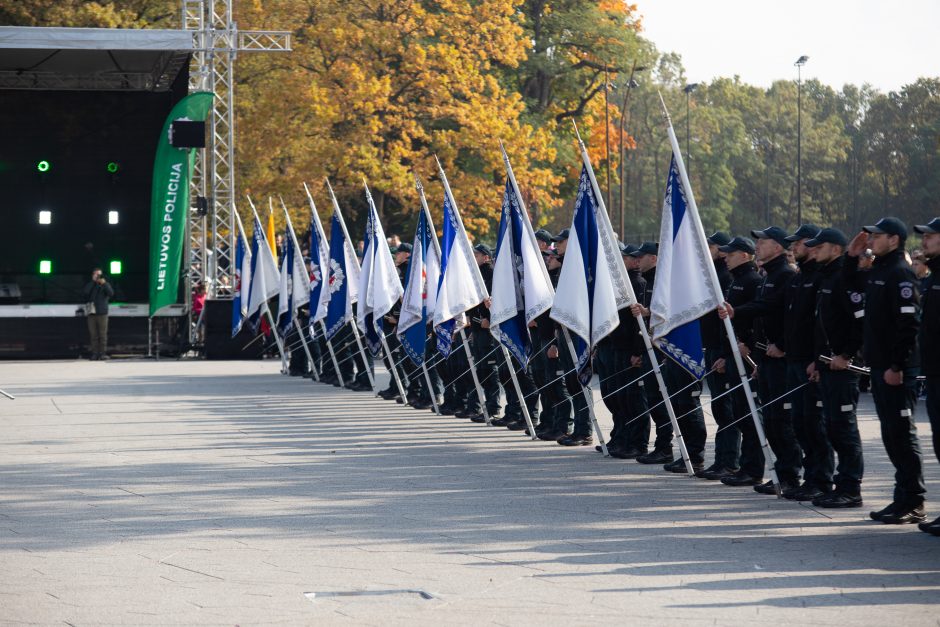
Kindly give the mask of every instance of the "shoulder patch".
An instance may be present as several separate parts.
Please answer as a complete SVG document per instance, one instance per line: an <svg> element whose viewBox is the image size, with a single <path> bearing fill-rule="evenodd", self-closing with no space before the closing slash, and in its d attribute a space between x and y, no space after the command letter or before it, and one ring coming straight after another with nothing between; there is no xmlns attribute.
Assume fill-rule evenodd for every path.
<svg viewBox="0 0 940 627"><path fill-rule="evenodd" d="M851 302L856 304L861 303L863 299L863 295L861 293L857 292L850 292L850 298Z"/></svg>
<svg viewBox="0 0 940 627"><path fill-rule="evenodd" d="M900 293L901 297L905 299L910 299L913 295L913 290L911 286L906 286L901 288Z"/></svg>

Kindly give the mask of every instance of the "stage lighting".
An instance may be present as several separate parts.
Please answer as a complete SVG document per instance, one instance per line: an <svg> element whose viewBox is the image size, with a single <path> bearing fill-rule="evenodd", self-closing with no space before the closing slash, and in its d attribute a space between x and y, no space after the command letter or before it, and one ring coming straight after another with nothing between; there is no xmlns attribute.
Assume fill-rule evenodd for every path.
<svg viewBox="0 0 940 627"><path fill-rule="evenodd" d="M119 211L108 211L108 223L111 225L115 225L119 223Z"/></svg>
<svg viewBox="0 0 940 627"><path fill-rule="evenodd" d="M52 274L52 264L51 260L40 260L39 265L39 273L45 275Z"/></svg>
<svg viewBox="0 0 940 627"><path fill-rule="evenodd" d="M107 171L112 174L114 174L118 172L119 168L119 164L116 162L111 161L107 165Z"/></svg>
<svg viewBox="0 0 940 627"><path fill-rule="evenodd" d="M47 225L51 224L51 218L52 214L51 211L47 211L39 211L38 222L42 225Z"/></svg>
<svg viewBox="0 0 940 627"><path fill-rule="evenodd" d="M50 170L51 166L50 162L46 160L42 160L37 163L37 170L42 173L46 172Z"/></svg>
<svg viewBox="0 0 940 627"><path fill-rule="evenodd" d="M110 263L110 274L115 275L120 275L122 272L122 262L119 260L111 260Z"/></svg>

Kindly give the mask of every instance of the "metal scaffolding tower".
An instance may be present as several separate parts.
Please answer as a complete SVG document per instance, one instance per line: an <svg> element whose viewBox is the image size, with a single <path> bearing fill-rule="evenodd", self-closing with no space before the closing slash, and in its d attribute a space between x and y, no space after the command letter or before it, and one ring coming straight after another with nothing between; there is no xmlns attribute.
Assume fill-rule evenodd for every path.
<svg viewBox="0 0 940 627"><path fill-rule="evenodd" d="M189 223L190 233L188 244L189 269L186 292L189 303L193 281L206 281L209 298L231 298L234 246L235 178L234 64L238 52L289 52L291 48L291 33L284 31L239 31L232 17L232 0L182 0L182 28L193 33L195 48L190 70L190 90L210 91L215 93L214 106L207 119L208 133L206 150L198 151L192 184L192 196L202 196L208 199L208 212L202 216L191 210Z"/></svg>

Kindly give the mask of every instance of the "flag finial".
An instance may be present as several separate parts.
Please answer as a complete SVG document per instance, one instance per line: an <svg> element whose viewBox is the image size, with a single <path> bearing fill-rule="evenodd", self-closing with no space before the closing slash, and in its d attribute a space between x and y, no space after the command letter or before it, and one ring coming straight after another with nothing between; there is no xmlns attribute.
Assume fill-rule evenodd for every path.
<svg viewBox="0 0 940 627"><path fill-rule="evenodd" d="M583 146L583 142L578 129L576 122L572 118L572 123L575 131L578 142Z"/></svg>
<svg viewBox="0 0 940 627"><path fill-rule="evenodd" d="M671 125L671 118L666 106L661 92L657 91L660 100L663 116L668 125Z"/></svg>

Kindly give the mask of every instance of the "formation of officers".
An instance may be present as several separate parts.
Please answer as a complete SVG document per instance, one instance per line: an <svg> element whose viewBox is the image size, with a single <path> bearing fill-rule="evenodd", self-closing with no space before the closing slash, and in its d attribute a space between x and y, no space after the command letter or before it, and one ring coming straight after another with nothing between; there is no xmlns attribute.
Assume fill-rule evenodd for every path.
<svg viewBox="0 0 940 627"><path fill-rule="evenodd" d="M792 234L774 226L735 238L718 231L707 239L726 303L700 320L707 374L701 382L660 353L661 368L696 477L732 486L751 486L759 494L776 494L824 508L861 508L864 461L857 420L860 381L869 379L884 446L896 472L893 502L869 516L886 524L918 523L922 531L940 536L940 518L927 522L922 454L915 423L916 401L925 392L935 451L940 458L940 217L916 227L928 276L917 278L906 252L909 231L902 221L888 216L849 239L841 230L803 224ZM538 438L567 446L594 445L588 404L559 327L546 313L531 324L532 354L525 369L511 357L508 362L489 329L489 311L483 303L469 313L469 333L456 336L449 358L441 359L428 326L427 375L406 356L394 333L399 310L395 309L382 321L392 351L385 364L398 372L407 397L402 399L394 380L379 396L423 410L436 405L441 414L528 432L522 406L528 410ZM621 244L622 258L640 304L621 311L620 325L596 347L591 364L614 425L606 444L611 457L662 465L667 472L686 473L686 466L673 450L673 428L638 327L638 316L646 316L656 278L658 244L646 241L640 245ZM751 380L767 439L774 454L778 486L764 479L765 458L725 330L728 317ZM360 354L349 331L333 340L343 383L354 390L371 390ZM535 234L551 279L556 284L564 261L568 230L555 235L541 229ZM717 424L712 463L706 467L706 425L700 399L703 383L709 387L711 414ZM473 249L485 283L491 288L493 251L481 243ZM402 244L392 251L403 283L411 251L410 244ZM327 382L341 383L322 344L317 356ZM523 396L517 394L508 368L515 369Z"/></svg>

